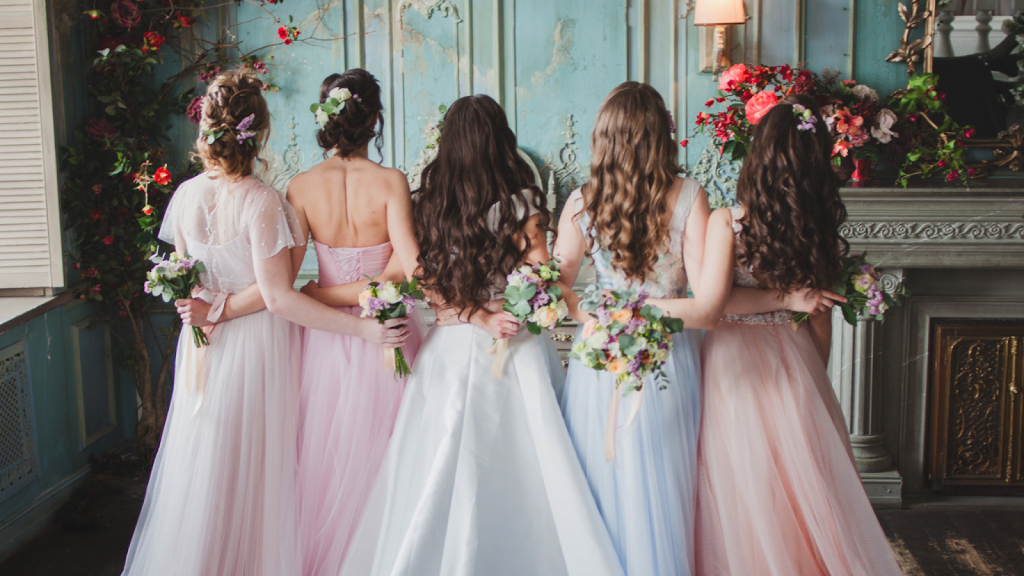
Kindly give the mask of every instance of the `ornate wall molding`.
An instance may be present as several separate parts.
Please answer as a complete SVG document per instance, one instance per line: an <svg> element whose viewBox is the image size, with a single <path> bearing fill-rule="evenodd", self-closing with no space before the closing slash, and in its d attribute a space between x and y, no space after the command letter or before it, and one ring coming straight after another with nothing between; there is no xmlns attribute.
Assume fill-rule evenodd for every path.
<svg viewBox="0 0 1024 576"><path fill-rule="evenodd" d="M947 240L1006 240L1013 241L1024 240L1024 223L983 223L975 222L967 223L959 222L931 223L909 222L859 222L844 224L840 229L841 234L849 240L860 239Z"/></svg>
<svg viewBox="0 0 1024 576"><path fill-rule="evenodd" d="M859 188L843 189L841 193L848 212L848 220L839 230L850 242L854 252L868 251L877 266L885 268L949 268L1024 267L1024 189L1014 189L1010 183L981 186L968 190L949 188Z"/></svg>
<svg viewBox="0 0 1024 576"><path fill-rule="evenodd" d="M541 171L541 176L547 183L547 195L550 203L554 200L553 214L559 214L568 196L577 188L583 185L589 177L589 165L580 164L577 158L577 149L576 138L579 134L575 130L576 121L573 114L568 114L564 122L566 126L562 133L565 138L565 143L554 158L549 155L545 160L544 167Z"/></svg>
<svg viewBox="0 0 1024 576"><path fill-rule="evenodd" d="M736 185L741 165L741 162L727 160L714 148L710 146L703 150L697 163L690 172L690 176L698 180L704 188L708 195L709 203L712 209L736 205Z"/></svg>

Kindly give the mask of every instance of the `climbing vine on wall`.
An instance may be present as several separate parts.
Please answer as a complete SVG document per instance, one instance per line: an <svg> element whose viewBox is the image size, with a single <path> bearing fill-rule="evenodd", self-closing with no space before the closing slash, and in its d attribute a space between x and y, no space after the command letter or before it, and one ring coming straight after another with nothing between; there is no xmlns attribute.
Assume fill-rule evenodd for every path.
<svg viewBox="0 0 1024 576"><path fill-rule="evenodd" d="M98 0L88 3L83 15L87 28L87 51L93 55L87 74L89 97L87 122L62 152L62 209L72 245L72 267L80 277L75 289L79 298L96 302L107 314L108 320L126 324L121 361L133 375L141 406L135 435L138 449L147 461L155 454L166 415L171 356L179 326L162 332L163 352L156 382L152 377L154 360L146 346L146 334L156 335L150 315L157 300L141 293L151 254L159 249L156 236L163 210L175 186L198 170L191 166L169 166L166 154L171 116L185 114L198 124L202 105L194 89L182 89L187 79L209 82L219 71L237 67L250 67L263 78L268 91L278 90L271 74L272 57L263 57L269 48L301 42L334 40L304 36L292 18L276 15L283 0L240 0L236 2L197 0ZM276 33L257 46L245 46L238 38L239 23L217 28L215 18L243 1L260 9L263 19L273 20ZM158 75L167 57L181 60L174 74L161 80Z"/></svg>

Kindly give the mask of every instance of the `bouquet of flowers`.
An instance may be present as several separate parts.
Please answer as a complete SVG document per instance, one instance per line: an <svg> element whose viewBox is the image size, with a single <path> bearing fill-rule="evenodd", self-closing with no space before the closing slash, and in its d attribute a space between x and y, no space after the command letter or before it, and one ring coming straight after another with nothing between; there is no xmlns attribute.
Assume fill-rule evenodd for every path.
<svg viewBox="0 0 1024 576"><path fill-rule="evenodd" d="M858 318L871 318L883 322L885 312L891 307L901 305L901 297L910 296L909 291L900 284L892 292L888 292L880 285L880 275L872 265L867 262L865 254L856 254L844 258L844 270L841 278L834 287L833 291L849 300L839 305L845 320L855 326ZM794 326L808 317L808 313L793 313Z"/></svg>
<svg viewBox="0 0 1024 576"><path fill-rule="evenodd" d="M147 279L144 284L144 291L155 296L163 297L164 302L180 299L188 299L192 297L193 289L202 285L199 277L205 270L204 264L198 260L189 258L188 253L171 252L167 259L162 259L159 254L154 254L150 260L156 265L147 275ZM192 326L193 343L198 347L209 345L208 338L201 328Z"/></svg>
<svg viewBox="0 0 1024 576"><path fill-rule="evenodd" d="M507 286L504 294L505 300L503 310L515 316L517 320L525 324L531 334L539 335L542 328L551 329L558 327L568 314L568 308L562 296L561 289L554 284L560 279L560 272L556 261L550 261L545 264L535 264L531 266L523 266L512 271L507 277Z"/></svg>
<svg viewBox="0 0 1024 576"><path fill-rule="evenodd" d="M361 316L365 318L376 318L380 324L391 319L407 317L409 310L415 306L415 300L423 298L423 292L417 289L418 282L415 278L398 284L391 281L381 282L371 281L359 296L359 303L363 310ZM385 364L388 369L394 368L396 378L408 376L411 372L403 353L400 347L385 351Z"/></svg>
<svg viewBox="0 0 1024 576"><path fill-rule="evenodd" d="M649 376L660 382L665 378L661 370L673 345L669 334L683 331L683 323L681 319L666 317L661 309L645 304L647 296L644 292L614 291L605 296L599 286L593 285L587 288L585 298L581 300L580 307L591 312L594 317L584 325L582 336L583 340L574 344L569 356L579 360L586 366L597 370L606 371L616 376L616 389L625 388L623 394L642 390L644 380Z"/></svg>
<svg viewBox="0 0 1024 576"><path fill-rule="evenodd" d="M643 381L650 375L657 382L664 382L663 366L668 359L672 344L670 334L683 331L683 323L680 319L665 317L662 310L645 303L647 296L644 292L613 291L605 295L599 286L593 285L587 288L585 297L580 304L583 309L591 312L594 317L583 326L582 341L574 343L569 356L596 370L610 372L616 379L606 428L605 449L606 462L614 459L619 405L622 397L635 391L639 393L625 427L629 426L638 415L644 390Z"/></svg>

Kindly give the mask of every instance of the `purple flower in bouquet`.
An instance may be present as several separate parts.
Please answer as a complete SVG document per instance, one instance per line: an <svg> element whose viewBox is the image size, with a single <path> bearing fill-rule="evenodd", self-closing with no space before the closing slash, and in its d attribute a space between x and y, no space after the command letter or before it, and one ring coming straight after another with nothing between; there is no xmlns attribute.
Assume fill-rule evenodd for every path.
<svg viewBox="0 0 1024 576"><path fill-rule="evenodd" d="M367 310L371 315L381 311L387 307L387 302L380 298L374 297L370 297L368 301L366 306Z"/></svg>
<svg viewBox="0 0 1024 576"><path fill-rule="evenodd" d="M533 308L536 309L542 306L544 306L550 303L551 299L547 292L539 291L534 298L532 302Z"/></svg>
<svg viewBox="0 0 1024 576"><path fill-rule="evenodd" d="M415 306L415 300L416 299L411 296L406 296L402 299L402 303L408 308L411 309Z"/></svg>

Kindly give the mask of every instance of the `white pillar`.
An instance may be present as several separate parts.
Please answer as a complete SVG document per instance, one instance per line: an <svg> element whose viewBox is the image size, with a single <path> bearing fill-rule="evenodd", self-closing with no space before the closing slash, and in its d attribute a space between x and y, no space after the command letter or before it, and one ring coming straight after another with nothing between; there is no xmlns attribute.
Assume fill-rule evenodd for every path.
<svg viewBox="0 0 1024 576"><path fill-rule="evenodd" d="M978 35L975 53L981 53L986 52L991 49L989 39L989 35L992 29L990 23L993 18L993 12L995 9L996 0L976 0L975 6L976 10L976 14L975 18L978 24L975 29Z"/></svg>
<svg viewBox="0 0 1024 576"><path fill-rule="evenodd" d="M943 10L938 13L937 18L934 57L951 57L955 56L954 50L951 41L951 34L953 30L952 24L954 17L952 10Z"/></svg>

